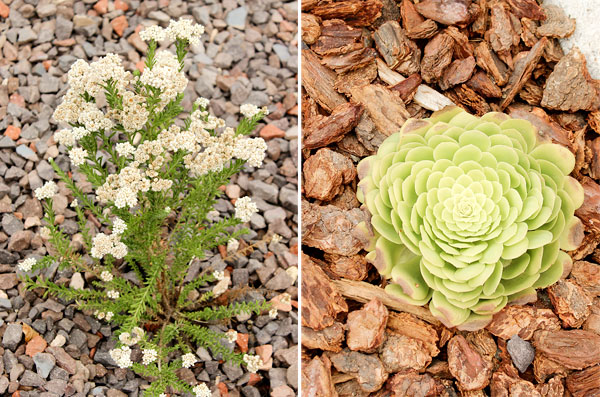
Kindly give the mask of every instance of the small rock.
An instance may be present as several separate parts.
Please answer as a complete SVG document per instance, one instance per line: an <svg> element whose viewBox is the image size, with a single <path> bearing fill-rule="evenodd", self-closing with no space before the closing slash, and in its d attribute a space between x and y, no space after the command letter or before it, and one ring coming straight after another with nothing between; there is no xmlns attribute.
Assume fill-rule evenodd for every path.
<svg viewBox="0 0 600 397"><path fill-rule="evenodd" d="M50 354L46 353L38 353L32 358L36 366L37 373L44 378L47 378L51 371L55 366L56 361L54 357Z"/></svg>
<svg viewBox="0 0 600 397"><path fill-rule="evenodd" d="M12 323L7 326L5 330L2 341L2 345L9 350L14 351L21 340L22 336L22 324ZM0 288L2 288L1 284Z"/></svg>
<svg viewBox="0 0 600 397"><path fill-rule="evenodd" d="M27 343L26 347L25 352L28 356L33 357L37 354L43 352L47 346L47 343L42 336L38 335L36 335Z"/></svg>
<svg viewBox="0 0 600 397"><path fill-rule="evenodd" d="M522 339L518 335L514 335L507 343L507 349L510 355L515 366L522 373L526 371L529 366L533 361L535 357L535 350L531 344L531 343Z"/></svg>
<svg viewBox="0 0 600 397"><path fill-rule="evenodd" d="M29 248L33 237L33 232L30 230L20 230L11 235L8 245L8 249L14 251L21 251L25 250Z"/></svg>
<svg viewBox="0 0 600 397"><path fill-rule="evenodd" d="M84 287L84 280L80 272L75 272L72 277L69 286L74 289L78 290L82 290Z"/></svg>
<svg viewBox="0 0 600 397"><path fill-rule="evenodd" d="M257 197L266 201L273 203L277 203L278 194L279 192L277 186L273 184L268 184L263 181L257 180L253 180L249 182L248 187L252 194L252 196Z"/></svg>
<svg viewBox="0 0 600 397"><path fill-rule="evenodd" d="M60 80L56 77L53 76L49 74L45 74L41 79L39 86L39 89L40 93L54 93L58 92L59 88Z"/></svg>
<svg viewBox="0 0 600 397"><path fill-rule="evenodd" d="M44 379L39 375L29 370L26 370L23 375L20 379L19 382L21 386L26 386L39 387L44 385L45 383Z"/></svg>
<svg viewBox="0 0 600 397"><path fill-rule="evenodd" d="M20 144L16 149L17 154L18 154L22 157L28 160L36 162L38 161L38 157L36 153L27 146L23 144Z"/></svg>
<svg viewBox="0 0 600 397"><path fill-rule="evenodd" d="M225 21L229 26L242 30L245 28L246 23L247 11L246 7L242 6L231 11L227 15Z"/></svg>
<svg viewBox="0 0 600 397"><path fill-rule="evenodd" d="M21 128L11 125L9 125L6 129L4 133L4 135L15 141L19 138L21 132Z"/></svg>
<svg viewBox="0 0 600 397"><path fill-rule="evenodd" d="M285 136L285 131L282 130L276 126L272 124L268 124L260 130L260 135L263 139L268 140L275 138L281 138Z"/></svg>
<svg viewBox="0 0 600 397"><path fill-rule="evenodd" d="M5 291L11 288L12 288L18 284L18 279L16 273L2 273L4 274L0 274L0 290L4 290Z"/></svg>

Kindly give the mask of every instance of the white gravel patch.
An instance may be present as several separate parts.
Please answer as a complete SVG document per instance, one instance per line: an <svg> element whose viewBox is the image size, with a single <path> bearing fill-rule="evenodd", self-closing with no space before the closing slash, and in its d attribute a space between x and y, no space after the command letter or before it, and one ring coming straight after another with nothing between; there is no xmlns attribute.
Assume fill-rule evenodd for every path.
<svg viewBox="0 0 600 397"><path fill-rule="evenodd" d="M544 0L543 5L556 5L562 7L567 15L576 20L576 29L570 37L560 40L561 45L566 54L573 46L577 46L586 57L588 68L591 76L595 79L600 79L600 1L596 0Z"/></svg>

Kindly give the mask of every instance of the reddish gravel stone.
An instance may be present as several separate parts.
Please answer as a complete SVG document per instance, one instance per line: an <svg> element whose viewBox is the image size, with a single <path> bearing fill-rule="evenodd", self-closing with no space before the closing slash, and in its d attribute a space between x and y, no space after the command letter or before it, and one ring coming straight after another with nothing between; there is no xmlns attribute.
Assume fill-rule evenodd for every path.
<svg viewBox="0 0 600 397"><path fill-rule="evenodd" d="M281 138L285 136L285 132L279 128L274 125L270 124L269 124L264 127L260 130L260 135L263 139L268 140L275 138Z"/></svg>
<svg viewBox="0 0 600 397"><path fill-rule="evenodd" d="M11 125L9 125L6 129L4 133L4 135L9 137L10 138L15 141L19 138L21 132L21 128Z"/></svg>

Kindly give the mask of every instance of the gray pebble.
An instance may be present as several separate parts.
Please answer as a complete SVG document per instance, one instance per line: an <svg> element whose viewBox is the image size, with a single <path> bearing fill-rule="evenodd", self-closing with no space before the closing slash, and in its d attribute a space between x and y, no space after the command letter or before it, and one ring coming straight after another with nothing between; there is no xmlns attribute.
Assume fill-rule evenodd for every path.
<svg viewBox="0 0 600 397"><path fill-rule="evenodd" d="M511 357L514 364L521 373L525 372L529 366L533 361L535 356L535 350L531 343L521 338L517 335L514 335L507 343L507 349Z"/></svg>
<svg viewBox="0 0 600 397"><path fill-rule="evenodd" d="M239 7L229 12L226 17L225 22L230 26L242 30L244 29L246 23L247 11L246 7Z"/></svg>
<svg viewBox="0 0 600 397"><path fill-rule="evenodd" d="M22 324L12 323L8 324L3 336L2 342L2 346L12 351L14 351L20 342L22 337Z"/></svg>
<svg viewBox="0 0 600 397"><path fill-rule="evenodd" d="M56 363L56 360L52 354L46 353L38 353L32 358L36 366L37 373L43 378L47 378L51 371L54 367Z"/></svg>

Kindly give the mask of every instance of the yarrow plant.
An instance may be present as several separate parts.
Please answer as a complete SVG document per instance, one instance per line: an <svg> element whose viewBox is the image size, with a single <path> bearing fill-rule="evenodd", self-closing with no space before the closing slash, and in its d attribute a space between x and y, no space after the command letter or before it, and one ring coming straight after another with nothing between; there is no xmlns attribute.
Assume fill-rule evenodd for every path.
<svg viewBox="0 0 600 397"><path fill-rule="evenodd" d="M476 329L483 327L509 302L526 302L536 300L536 288L544 288L556 282L572 259L565 251L577 249L583 237L583 227L574 212L583 202L584 194L581 185L569 175L574 168L575 158L571 152L540 134L528 121L513 119L502 113L489 113L480 118L471 115L458 108L447 108L423 120L409 119L399 133L391 135L381 145L376 155L363 159L358 168L360 178L358 198L369 210L375 237L367 257L390 282L385 291L410 304L421 305L429 303L430 312L448 327Z"/></svg>
<svg viewBox="0 0 600 397"><path fill-rule="evenodd" d="M56 121L69 126L57 132L53 138L67 149L72 163L94 188L94 194L88 195L50 158L50 163L74 198L70 206L76 213L84 244L83 250L76 250L59 226L52 204L59 187L51 181L35 191L35 196L43 201L45 226L40 233L47 240L50 254L39 260L28 258L18 266L25 275L28 288L42 288L47 293L75 302L98 318L117 325L117 344L109 353L117 365L153 379L145 395L163 396L174 391L189 392L199 396L210 396L210 388L204 383L190 385L176 376L177 369L193 367L199 361L194 351L200 346L210 349L217 357L245 366L254 373L263 365L259 357L230 350L225 343L237 340L237 331L218 332L208 326L216 322L224 324L232 317L244 313L267 313L271 307L265 300L217 304L216 297L227 292L231 281L227 272L209 268L190 282L184 281L189 265L220 245L227 245L235 251L239 237L248 231L235 227L250 220L258 207L246 196L235 201L235 214L213 223L208 219L222 186L246 165L259 168L265 156L266 145L263 139L248 136L269 111L245 104L240 110L244 117L236 129L226 127L224 121L209 114L207 99L196 100L186 119L181 105L188 82L183 71L186 48L199 42L203 27L188 20L171 21L167 29L152 25L139 33L149 43L144 70L131 73L124 69L118 56L111 53L91 64L79 60L73 64L68 74L69 88L53 116ZM44 277L44 269L54 267L87 272L92 278L90 289L71 289ZM157 49L157 43L168 38L174 42L176 53ZM94 223L100 230L92 230Z"/></svg>

